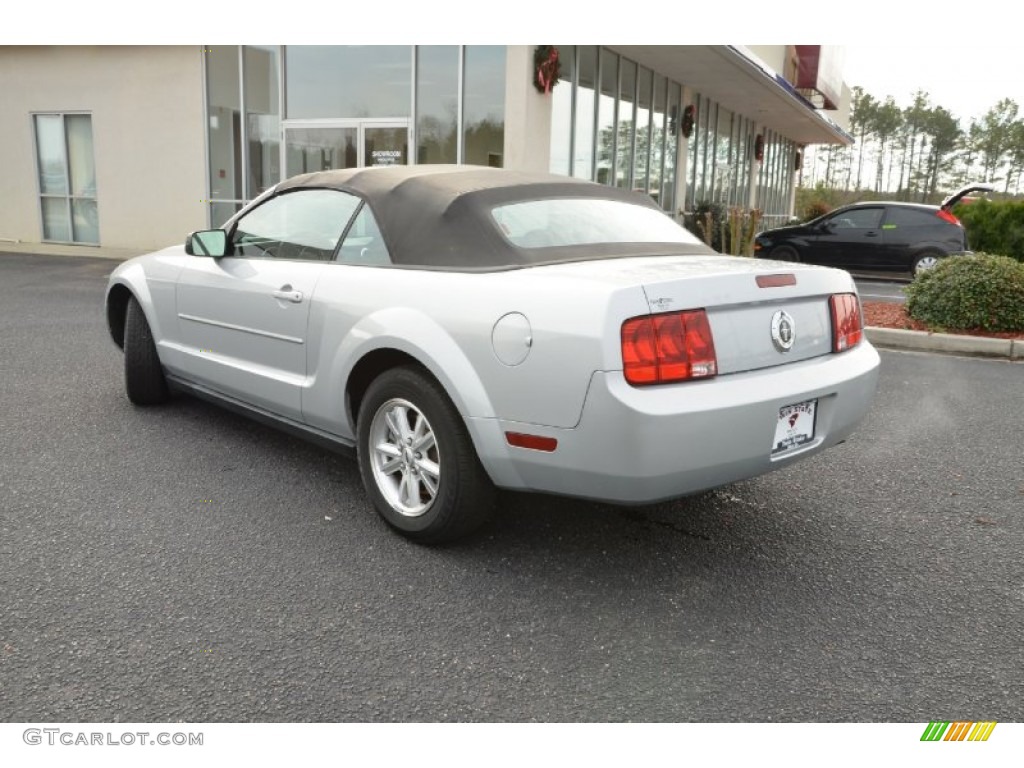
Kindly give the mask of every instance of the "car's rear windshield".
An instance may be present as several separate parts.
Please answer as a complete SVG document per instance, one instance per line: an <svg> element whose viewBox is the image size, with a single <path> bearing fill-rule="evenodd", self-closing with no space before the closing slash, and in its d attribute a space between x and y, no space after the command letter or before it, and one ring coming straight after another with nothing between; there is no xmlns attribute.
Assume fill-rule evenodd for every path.
<svg viewBox="0 0 1024 768"><path fill-rule="evenodd" d="M594 198L551 198L498 205L491 209L491 215L505 239L518 248L527 249L598 244L639 243L676 243L700 245L700 240L657 209L620 201Z"/></svg>

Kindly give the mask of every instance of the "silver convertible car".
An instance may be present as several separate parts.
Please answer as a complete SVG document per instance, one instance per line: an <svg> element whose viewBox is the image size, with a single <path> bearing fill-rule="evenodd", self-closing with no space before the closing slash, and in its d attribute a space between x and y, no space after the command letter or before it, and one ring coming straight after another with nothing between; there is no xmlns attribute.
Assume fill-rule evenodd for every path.
<svg viewBox="0 0 1024 768"><path fill-rule="evenodd" d="M407 166L313 173L282 182L245 207L220 229L195 232L181 245L126 261L111 274L105 300L110 334L124 352L127 397L138 406L161 403L173 389L191 393L356 455L366 491L383 520L403 534L424 543L451 540L479 526L494 507L496 487L634 504L671 499L785 467L846 439L871 407L880 359L863 334L861 310L852 277L842 270L717 255L640 194L567 178L466 166Z"/></svg>

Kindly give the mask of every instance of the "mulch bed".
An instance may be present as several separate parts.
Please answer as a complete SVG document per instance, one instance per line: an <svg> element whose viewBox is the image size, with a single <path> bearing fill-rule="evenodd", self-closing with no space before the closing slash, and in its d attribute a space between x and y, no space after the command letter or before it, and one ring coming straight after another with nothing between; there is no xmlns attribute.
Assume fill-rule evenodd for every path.
<svg viewBox="0 0 1024 768"><path fill-rule="evenodd" d="M929 328L922 323L910 317L902 304L879 302L862 302L866 326L922 331L928 332ZM994 332L977 329L967 329L965 330L947 330L943 332L956 334L1005 339L1024 339L1024 332Z"/></svg>

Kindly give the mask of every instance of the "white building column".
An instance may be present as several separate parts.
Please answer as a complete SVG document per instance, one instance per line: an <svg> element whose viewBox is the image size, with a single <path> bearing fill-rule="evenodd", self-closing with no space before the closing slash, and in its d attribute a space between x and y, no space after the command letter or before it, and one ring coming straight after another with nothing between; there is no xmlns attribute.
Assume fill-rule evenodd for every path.
<svg viewBox="0 0 1024 768"><path fill-rule="evenodd" d="M547 172L550 167L550 147L552 96L538 91L533 84L533 58L534 46L507 46L506 66L504 149L504 167L515 170Z"/></svg>
<svg viewBox="0 0 1024 768"><path fill-rule="evenodd" d="M682 221L682 212L686 210L688 202L686 197L687 180L691 171L688 166L689 148L689 142L695 139L696 124L690 138L685 137L682 132L683 115L687 106L695 102L697 97L692 88L684 85L682 89L681 101L676 122L677 135L676 180L675 191L676 209L674 213L676 218Z"/></svg>

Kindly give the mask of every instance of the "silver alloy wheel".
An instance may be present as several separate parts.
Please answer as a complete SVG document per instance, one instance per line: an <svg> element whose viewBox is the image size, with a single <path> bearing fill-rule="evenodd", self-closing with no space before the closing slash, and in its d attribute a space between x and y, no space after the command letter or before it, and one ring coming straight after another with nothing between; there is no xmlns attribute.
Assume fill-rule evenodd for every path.
<svg viewBox="0 0 1024 768"><path fill-rule="evenodd" d="M369 449L373 477L381 493L393 510L406 517L419 517L429 510L437 495L440 478L440 456L433 429L421 411L408 400L393 398L383 403L375 413L369 431Z"/></svg>
<svg viewBox="0 0 1024 768"><path fill-rule="evenodd" d="M931 255L926 255L917 260L915 267L915 275L934 267L938 264L938 257Z"/></svg>

